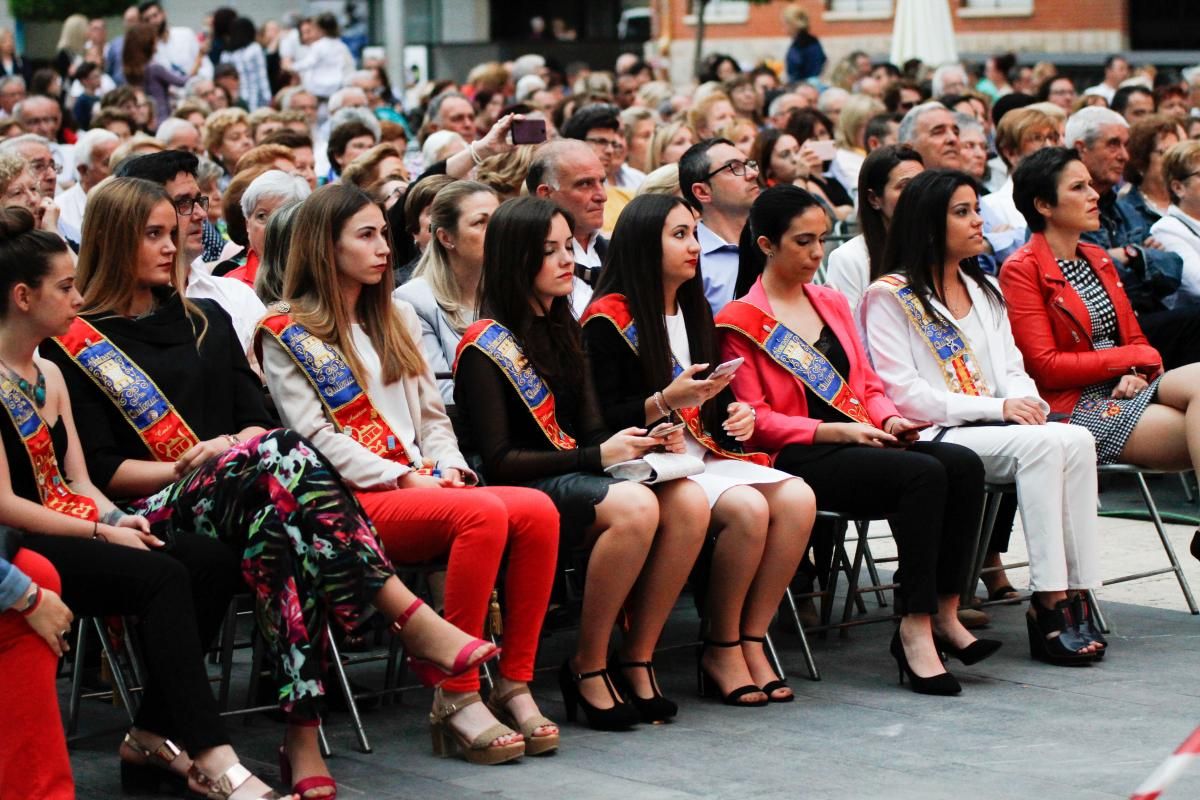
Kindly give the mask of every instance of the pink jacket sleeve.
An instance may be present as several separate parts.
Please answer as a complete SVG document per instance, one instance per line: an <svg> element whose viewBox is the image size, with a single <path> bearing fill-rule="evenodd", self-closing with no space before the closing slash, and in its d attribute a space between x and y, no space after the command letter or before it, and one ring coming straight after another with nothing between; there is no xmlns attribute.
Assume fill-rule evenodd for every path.
<svg viewBox="0 0 1200 800"><path fill-rule="evenodd" d="M722 361L742 357L746 362L736 373L731 386L737 399L753 407L756 414L755 430L747 445L748 449L760 449L774 454L789 444L812 444L814 435L820 421L809 417L776 411L772 401L779 399L780 385L774 380L776 370L765 354L742 335L729 331L722 331ZM802 405L803 389L788 377L789 391L798 393ZM795 399L790 405L797 405Z"/></svg>

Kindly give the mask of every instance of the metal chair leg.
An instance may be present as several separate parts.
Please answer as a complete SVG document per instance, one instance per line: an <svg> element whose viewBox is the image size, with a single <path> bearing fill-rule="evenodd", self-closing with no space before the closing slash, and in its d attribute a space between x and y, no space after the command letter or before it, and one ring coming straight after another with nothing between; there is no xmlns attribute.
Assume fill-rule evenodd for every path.
<svg viewBox="0 0 1200 800"><path fill-rule="evenodd" d="M859 580L864 554L864 545L867 533L867 526L862 523L857 523L856 528L858 536L856 550L848 576L847 594L843 608L842 622L846 623L850 620L853 608L862 602L859 590ZM841 632L842 637L848 635L847 629L843 628ZM866 612L864 608L860 606L860 613Z"/></svg>
<svg viewBox="0 0 1200 800"><path fill-rule="evenodd" d="M985 502L984 513L980 529L977 536L971 566L971 571L959 602L965 605L973 603L976 588L980 579L1003 496L1001 493L989 493Z"/></svg>
<svg viewBox="0 0 1200 800"><path fill-rule="evenodd" d="M94 617L92 621L99 636L102 649L108 661L113 680L115 690L119 695L132 725L136 710L136 705L126 682L124 671L120 664L115 651L108 639L103 619Z"/></svg>
<svg viewBox="0 0 1200 800"><path fill-rule="evenodd" d="M766 653L771 663L772 667L781 680L787 677L768 630L764 635L764 645Z"/></svg>
<svg viewBox="0 0 1200 800"><path fill-rule="evenodd" d="M233 663L234 640L236 632L237 600L233 599L227 609L221 633L219 662L220 666L220 680L218 690L218 707L222 713L229 710L229 700Z"/></svg>
<svg viewBox="0 0 1200 800"><path fill-rule="evenodd" d="M1086 594L1088 599L1097 624L1102 632L1106 634L1111 632L1097 598L1092 590L1087 590Z"/></svg>
<svg viewBox="0 0 1200 800"><path fill-rule="evenodd" d="M863 539L864 551L864 559L870 580L873 586L878 587L882 584L873 555L869 545L869 539ZM879 608L885 608L888 604L885 592L877 587L874 591L877 599L877 604Z"/></svg>
<svg viewBox="0 0 1200 800"><path fill-rule="evenodd" d="M345 697L346 703L362 752L371 753L372 749L369 743L345 669L331 629L328 622L325 622L325 633L330 653L332 665Z"/></svg>
<svg viewBox="0 0 1200 800"><path fill-rule="evenodd" d="M1185 496L1185 500L1189 503L1195 502L1195 495L1192 490L1191 485L1191 478L1194 473L1186 472L1180 472L1179 476Z"/></svg>
<svg viewBox="0 0 1200 800"><path fill-rule="evenodd" d="M1150 514L1155 527L1184 595L1191 614L1196 615L1200 613L1174 549L1165 531L1163 523L1156 504L1147 485L1144 474L1138 473L1136 477L1143 499Z"/></svg>
<svg viewBox="0 0 1200 800"><path fill-rule="evenodd" d="M71 683L65 734L68 738L76 733L78 723L82 690L82 682L87 635L88 628L86 619L81 619L77 624L77 633L75 641Z"/></svg>
<svg viewBox="0 0 1200 800"><path fill-rule="evenodd" d="M327 758L331 757L333 753L326 736L323 724L319 724L317 732L318 733L319 749L323 758Z"/></svg>

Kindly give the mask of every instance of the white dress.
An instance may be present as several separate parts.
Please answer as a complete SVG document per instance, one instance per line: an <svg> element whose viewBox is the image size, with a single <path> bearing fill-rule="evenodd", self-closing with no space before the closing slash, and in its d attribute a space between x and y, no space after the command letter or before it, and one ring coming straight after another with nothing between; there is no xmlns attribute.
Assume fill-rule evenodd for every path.
<svg viewBox="0 0 1200 800"><path fill-rule="evenodd" d="M706 472L687 478L698 483L704 489L711 509L726 490L735 486L774 483L790 479L798 479L789 473L745 461L721 457L713 453L702 445L685 428L684 439L687 454L704 460ZM686 368L692 365L684 317L678 311L674 316L664 316L672 354L681 367Z"/></svg>

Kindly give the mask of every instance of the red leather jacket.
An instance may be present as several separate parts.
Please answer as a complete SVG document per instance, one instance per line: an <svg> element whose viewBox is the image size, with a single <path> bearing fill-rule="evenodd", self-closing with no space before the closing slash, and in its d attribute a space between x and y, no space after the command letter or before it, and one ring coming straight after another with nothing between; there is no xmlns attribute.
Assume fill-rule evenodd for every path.
<svg viewBox="0 0 1200 800"><path fill-rule="evenodd" d="M1116 311L1118 330L1118 347L1098 351L1094 349L1091 337L1091 319L1080 296L1066 280L1043 234L1034 234L1027 243L1006 260L1000 273L1000 282L1016 342L1024 357L1027 370L1038 386L1039 392L1055 412L1070 413L1078 402L1083 389L1090 385L1114 379L1135 369L1144 375L1156 375L1162 371L1162 356L1147 342L1111 259L1101 247L1081 242L1078 251L1096 271Z"/></svg>

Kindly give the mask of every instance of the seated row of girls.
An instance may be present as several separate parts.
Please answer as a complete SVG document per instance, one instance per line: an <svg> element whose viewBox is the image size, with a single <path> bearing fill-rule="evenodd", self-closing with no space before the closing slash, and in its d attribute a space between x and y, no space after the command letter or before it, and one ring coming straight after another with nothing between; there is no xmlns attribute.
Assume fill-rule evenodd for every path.
<svg viewBox="0 0 1200 800"><path fill-rule="evenodd" d="M60 244L20 238L36 257L4 260L7 298L16 298L6 313L20 323L19 352L6 352L6 370L34 411L23 405L21 418L48 435L36 474L24 439L5 437L9 490L25 502L1 504L0 520L45 536L52 563L63 574L65 598L86 613L123 613L150 589L112 590L110 608L97 608L103 593L73 601L74 582L86 593L107 562L76 547L98 547L114 561L126 553L169 559L187 572L186 581L172 574L168 582L190 588L192 610L166 603L168 620L143 631L148 651L179 658L191 648L195 685L178 687L187 707L171 709L173 690L160 702L142 702L151 724L132 730L121 759L182 776L207 797L275 797L237 763L225 745L216 716L203 708L207 689L200 653L216 633L240 574L256 598L260 628L275 660L281 704L289 723L280 756L285 781L307 797L331 796L335 790L317 746L325 618L350 629L374 608L388 616L430 683L474 668L497 648L469 636L433 614L396 578L369 521L330 465L305 439L275 426L226 313L213 303L181 297L180 222L174 203L159 185L133 178L117 178L93 190L77 274ZM151 681L179 682L187 672L150 663ZM193 770L189 754L163 740L171 735L187 742L200 758ZM76 415L92 422L76 430L71 422ZM191 635L180 618L187 616L197 626Z"/></svg>

